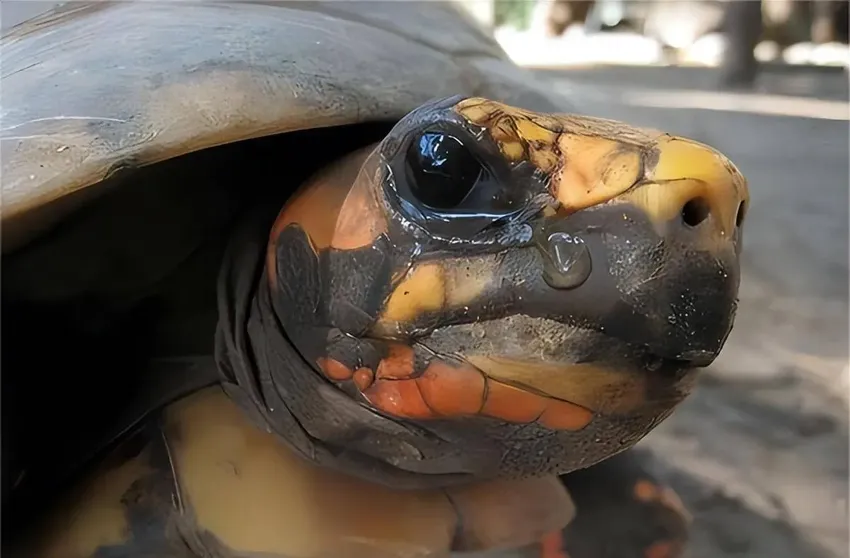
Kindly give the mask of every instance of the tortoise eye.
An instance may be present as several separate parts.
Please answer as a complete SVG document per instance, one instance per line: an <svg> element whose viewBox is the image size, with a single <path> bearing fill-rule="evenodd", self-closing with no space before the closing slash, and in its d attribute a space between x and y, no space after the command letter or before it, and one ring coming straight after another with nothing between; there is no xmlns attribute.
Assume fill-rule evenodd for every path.
<svg viewBox="0 0 850 558"><path fill-rule="evenodd" d="M407 171L409 175L411 192L419 202L435 210L449 210L458 207L474 188L483 171L481 163L460 140L446 133L440 132L424 132L412 141L407 152Z"/></svg>

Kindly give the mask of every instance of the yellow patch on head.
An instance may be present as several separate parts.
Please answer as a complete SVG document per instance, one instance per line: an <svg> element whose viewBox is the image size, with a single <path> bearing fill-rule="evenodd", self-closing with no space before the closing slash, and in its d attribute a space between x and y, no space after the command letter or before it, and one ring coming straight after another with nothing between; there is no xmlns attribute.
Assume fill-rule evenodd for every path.
<svg viewBox="0 0 850 558"><path fill-rule="evenodd" d="M643 153L651 149L660 133L640 130L615 121L575 115L559 114L539 114L484 99L467 99L456 106L457 112L472 123L486 128L504 156L512 162L527 160L537 168L551 176L551 194L569 212L577 211L609 200L625 192L643 177Z"/></svg>
<svg viewBox="0 0 850 558"><path fill-rule="evenodd" d="M587 208L607 201L623 193L633 186L643 175L642 157L638 149L606 138L565 134L561 136L558 142L565 164L559 176L553 180L551 188L553 196L570 212Z"/></svg>
<svg viewBox="0 0 850 558"><path fill-rule="evenodd" d="M687 202L700 198L711 213L719 235L702 235L708 244L732 233L746 209L749 198L746 181L738 170L725 156L708 146L655 130L635 128L619 121L569 114L540 114L481 98L470 98L457 104L455 110L469 122L487 129L504 156L511 162L528 161L550 177L550 192L567 214L615 200L628 202L645 210L650 218L659 226L677 215Z"/></svg>
<svg viewBox="0 0 850 558"><path fill-rule="evenodd" d="M729 235L735 229L739 205L748 202L749 194L746 181L735 166L724 156L710 147L688 139L668 136L658 141L658 159L656 164L646 172L646 184L627 194L626 199L643 208L655 222L662 223L677 217L689 200L700 199L710 209L714 222L722 235Z"/></svg>
<svg viewBox="0 0 850 558"><path fill-rule="evenodd" d="M530 120L523 119L519 119L514 123L519 136L529 142L540 142L548 144L553 144L558 135L553 131L545 128Z"/></svg>
<svg viewBox="0 0 850 558"><path fill-rule="evenodd" d="M545 172L553 172L559 163L559 156L554 150L557 133L538 124L532 120L535 114L495 102L481 99L468 99L455 106L457 112L470 122L487 128L492 138L498 145L502 153L508 160L516 162L527 158L538 168Z"/></svg>
<svg viewBox="0 0 850 558"><path fill-rule="evenodd" d="M525 149L522 143L515 141L508 141L501 144L501 152L510 160L521 160L525 155Z"/></svg>
<svg viewBox="0 0 850 558"><path fill-rule="evenodd" d="M385 311L381 319L382 321L399 322L411 321L424 312L437 310L443 307L445 300L445 281L442 268L438 263L424 263L416 266L408 275L395 289L387 302Z"/></svg>
<svg viewBox="0 0 850 558"><path fill-rule="evenodd" d="M488 255L475 258L452 260L448 260L443 263L445 281L446 305L453 308L469 305L484 294L488 287L492 285L495 272L499 259L499 255Z"/></svg>

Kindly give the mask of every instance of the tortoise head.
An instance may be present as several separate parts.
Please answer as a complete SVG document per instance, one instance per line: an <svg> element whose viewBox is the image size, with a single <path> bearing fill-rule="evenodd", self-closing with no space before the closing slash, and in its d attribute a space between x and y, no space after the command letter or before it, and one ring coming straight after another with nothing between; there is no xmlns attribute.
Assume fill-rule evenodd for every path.
<svg viewBox="0 0 850 558"><path fill-rule="evenodd" d="M740 274L741 226L749 199L745 179L723 154L690 140L590 117L533 113L485 99L458 97L431 102L403 118L377 147L356 154L315 178L294 196L279 215L269 242L267 269L275 311L289 339L315 370L373 414L449 443L456 458L421 472L532 474L567 471L592 464L634 444L672 411L691 389L696 369L710 364L722 349L733 323Z"/></svg>

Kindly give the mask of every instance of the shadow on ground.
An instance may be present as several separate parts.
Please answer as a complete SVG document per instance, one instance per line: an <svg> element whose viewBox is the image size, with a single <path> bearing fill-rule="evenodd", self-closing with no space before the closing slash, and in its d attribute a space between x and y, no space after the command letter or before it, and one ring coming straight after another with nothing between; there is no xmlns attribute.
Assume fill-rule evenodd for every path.
<svg viewBox="0 0 850 558"><path fill-rule="evenodd" d="M818 389L799 378L735 382L708 373L698 389L677 414L644 440L638 447L650 455L653 470L679 493L694 518L690 558L713 558L719 556L766 558L794 557L827 558L846 556L848 535L847 522L848 465L846 457L848 425L842 402L825 398L817 402L811 401L811 393Z"/></svg>

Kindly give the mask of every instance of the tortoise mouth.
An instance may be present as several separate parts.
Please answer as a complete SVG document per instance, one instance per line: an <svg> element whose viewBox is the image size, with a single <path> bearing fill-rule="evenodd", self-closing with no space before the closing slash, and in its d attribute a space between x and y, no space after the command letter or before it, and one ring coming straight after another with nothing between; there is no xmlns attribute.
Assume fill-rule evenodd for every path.
<svg viewBox="0 0 850 558"><path fill-rule="evenodd" d="M579 432L595 420L615 419L620 420L668 411L688 395L695 368L689 361L662 358L636 350L632 356L584 362L571 362L550 357L541 358L537 347L526 345L526 352L519 353L511 347L518 340L504 338L496 345L466 343L469 336L486 340L469 329L480 331L487 322L450 327L448 332L437 331L429 338L405 342L370 337L368 343L386 346L386 355L371 369L362 367L356 370L325 358L318 365L327 378L344 386L349 393L375 409L393 417L418 420L457 419L477 416L500 420L510 424L537 424L548 429ZM591 334L584 337L584 349L600 339ZM447 340L453 347L444 346Z"/></svg>
<svg viewBox="0 0 850 558"><path fill-rule="evenodd" d="M360 386L362 396L374 407L393 416L411 419L457 419L474 416L487 417L514 424L538 423L550 429L577 431L587 426L594 417L594 410L567 398L557 397L532 385L489 374L476 365L475 360L437 355L420 369L402 378L392 355L381 361L371 382L365 386Z"/></svg>
<svg viewBox="0 0 850 558"><path fill-rule="evenodd" d="M653 407L664 402L677 402L684 396L676 388L685 378L695 373L694 369L675 361L651 361L652 367L597 362L573 364L523 360L492 356L471 356L467 359L490 378L531 392L580 405L602 415L626 416L642 412L643 407Z"/></svg>

